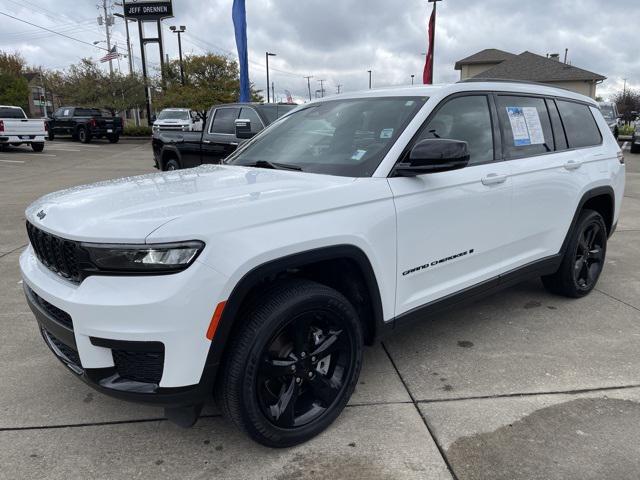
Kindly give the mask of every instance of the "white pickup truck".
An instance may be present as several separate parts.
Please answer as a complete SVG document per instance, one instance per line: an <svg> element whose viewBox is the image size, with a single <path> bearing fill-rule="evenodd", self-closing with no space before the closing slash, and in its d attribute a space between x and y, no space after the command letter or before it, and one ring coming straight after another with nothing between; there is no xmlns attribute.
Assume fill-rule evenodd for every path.
<svg viewBox="0 0 640 480"><path fill-rule="evenodd" d="M9 145L18 146L22 144L30 144L32 148L35 152L40 152L44 150L46 131L45 121L42 119L29 119L22 108L13 106L4 106L0 105L0 149L4 150Z"/></svg>

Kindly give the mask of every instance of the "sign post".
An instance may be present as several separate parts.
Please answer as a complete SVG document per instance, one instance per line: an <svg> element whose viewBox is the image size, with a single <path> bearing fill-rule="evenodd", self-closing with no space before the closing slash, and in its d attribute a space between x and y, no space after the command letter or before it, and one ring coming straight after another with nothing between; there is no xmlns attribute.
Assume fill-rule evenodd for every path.
<svg viewBox="0 0 640 480"><path fill-rule="evenodd" d="M147 72L146 57L145 47L147 43L155 43L159 44L160 62L163 76L164 74L164 53L162 35L162 29L161 20L173 17L172 0L124 0L123 3L125 22L128 19L138 21L138 25L140 40L143 76L145 88L147 119L148 125L152 126L151 115L151 97L149 91ZM157 26L157 37L145 37L143 22L154 22Z"/></svg>

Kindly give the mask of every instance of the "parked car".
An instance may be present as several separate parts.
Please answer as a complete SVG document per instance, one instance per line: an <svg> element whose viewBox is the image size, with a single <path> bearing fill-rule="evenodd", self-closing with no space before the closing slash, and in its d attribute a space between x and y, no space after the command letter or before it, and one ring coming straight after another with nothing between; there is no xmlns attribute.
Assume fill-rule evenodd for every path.
<svg viewBox="0 0 640 480"><path fill-rule="evenodd" d="M617 139L619 135L619 130L622 125L621 121L622 117L619 113L616 104L612 102L599 102L599 107L601 111L604 118L615 137Z"/></svg>
<svg viewBox="0 0 640 480"><path fill-rule="evenodd" d="M371 90L318 100L293 111L244 144L222 164L103 182L47 195L26 208L27 229L31 243L19 258L25 292L47 346L80 380L113 397L163 405L169 419L190 426L212 392L225 416L256 441L274 447L296 445L320 433L338 417L356 387L363 359L363 348L404 324L425 319L461 301L482 297L525 279L541 276L547 290L575 299L591 293L604 266L608 239L617 227L625 181L624 157L595 101L567 90L534 84L499 82L467 82L444 86L421 86ZM220 106L228 129L240 114Z"/></svg>
<svg viewBox="0 0 640 480"><path fill-rule="evenodd" d="M183 108L168 108L161 111L154 122L152 128L153 132L166 131L201 131L203 122L196 112Z"/></svg>
<svg viewBox="0 0 640 480"><path fill-rule="evenodd" d="M640 153L640 119L637 119L634 124L634 130L631 141L630 148L631 153Z"/></svg>
<svg viewBox="0 0 640 480"><path fill-rule="evenodd" d="M44 120L40 119L29 119L22 108L15 106L4 106L0 105L0 149L5 149L8 145L19 146L23 144L30 144L34 152L42 152L45 144L46 128Z"/></svg>
<svg viewBox="0 0 640 480"><path fill-rule="evenodd" d="M74 140L78 140L83 143L89 143L92 139L106 137L110 143L117 143L123 131L123 125L120 117L116 117L103 115L102 110L95 108L73 107L62 107L57 109L48 121L49 140L54 140L55 136L70 135Z"/></svg>
<svg viewBox="0 0 640 480"><path fill-rule="evenodd" d="M248 104L227 104L214 106L209 110L204 128L199 132L154 131L152 143L155 166L161 170L174 170L193 167L208 163L218 163L235 151L238 146L249 138L263 130L269 124L294 109L297 105L287 104ZM236 132L236 120L243 120L240 127L240 132Z"/></svg>

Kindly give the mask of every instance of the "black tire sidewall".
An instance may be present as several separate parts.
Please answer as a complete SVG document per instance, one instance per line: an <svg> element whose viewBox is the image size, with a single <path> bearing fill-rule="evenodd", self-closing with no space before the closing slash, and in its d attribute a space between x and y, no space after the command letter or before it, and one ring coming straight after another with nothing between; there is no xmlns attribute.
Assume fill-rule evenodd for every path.
<svg viewBox="0 0 640 480"><path fill-rule="evenodd" d="M265 445L275 447L285 447L295 445L308 440L326 429L339 415L347 403L356 386L362 363L363 338L362 329L356 311L346 299L339 293L326 287L308 282L312 285L317 285L321 288L313 292L313 287L306 289L304 296L289 298L264 317L264 321L257 331L250 349L243 362L242 371L244 380L239 387L242 422L250 435L259 442ZM292 317L299 313L314 309L329 310L340 318L348 332L352 350L350 373L335 401L319 418L309 424L293 429L283 429L274 425L264 416L258 402L256 377L261 356L265 347L275 333L284 327Z"/></svg>
<svg viewBox="0 0 640 480"><path fill-rule="evenodd" d="M597 283L602 272L606 258L607 242L607 229L603 218L598 212L591 210L585 210L581 214L572 238L569 244L563 264L564 271L563 274L568 283L572 288L572 296L577 297L581 297L586 295L591 292ZM581 288L577 283L574 276L574 265L578 247L578 243L586 228L594 222L598 222L605 235L605 239L602 246L602 265L593 283L587 288Z"/></svg>
<svg viewBox="0 0 640 480"><path fill-rule="evenodd" d="M164 162L164 166L163 170L165 171L178 170L180 169L180 165L177 159L172 158ZM171 165L175 165L175 169L170 169L169 166Z"/></svg>
<svg viewBox="0 0 640 480"><path fill-rule="evenodd" d="M89 134L85 128L79 128L78 131L77 135L78 139L81 143L89 143L90 139L90 138Z"/></svg>
<svg viewBox="0 0 640 480"><path fill-rule="evenodd" d="M42 152L44 149L44 143L32 143L31 146L33 151L36 152Z"/></svg>

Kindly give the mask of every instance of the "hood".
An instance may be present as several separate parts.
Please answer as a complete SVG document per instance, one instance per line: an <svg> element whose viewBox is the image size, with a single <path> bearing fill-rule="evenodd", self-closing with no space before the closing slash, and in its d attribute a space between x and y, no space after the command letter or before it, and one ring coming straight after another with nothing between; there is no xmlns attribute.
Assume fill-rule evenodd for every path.
<svg viewBox="0 0 640 480"><path fill-rule="evenodd" d="M276 201L281 214L281 205L296 204L299 197L317 194L330 197L328 190L353 183L355 179L342 177L287 171L220 165L206 165L197 168L130 177L70 188L44 196L28 207L26 211L26 219L39 228L64 238L90 242L119 243L144 243L147 236L165 224L181 217L204 215L211 221L212 211L220 210L241 212L248 204L252 207Z"/></svg>

